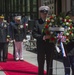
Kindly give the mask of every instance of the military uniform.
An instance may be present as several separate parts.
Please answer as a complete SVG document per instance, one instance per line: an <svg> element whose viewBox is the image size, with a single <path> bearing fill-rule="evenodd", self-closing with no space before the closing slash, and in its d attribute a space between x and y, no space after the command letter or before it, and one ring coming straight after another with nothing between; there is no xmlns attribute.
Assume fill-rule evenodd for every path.
<svg viewBox="0 0 74 75"><path fill-rule="evenodd" d="M12 36L13 41L14 39L15 51L15 60L20 60L18 59L23 60L22 50L23 48L23 39L27 38L26 37L24 25L19 22L20 23L16 22L19 20L21 19L19 18L20 16L16 16L15 18L17 21L15 22L16 23L12 25L12 32L11 30Z"/></svg>
<svg viewBox="0 0 74 75"><path fill-rule="evenodd" d="M9 36L9 31L8 26L9 26L7 22L1 21L3 17L4 20L4 17L2 16L0 16L0 59L1 61L1 56L2 50L3 52L2 57L3 55L3 61L6 61L7 60L8 48Z"/></svg>
<svg viewBox="0 0 74 75"><path fill-rule="evenodd" d="M38 75L44 75L44 65L45 57L46 55L46 59L47 71L47 75L52 75L52 63L54 52L55 47L53 43L50 43L48 39L44 40L43 41L43 36L44 38L45 34L43 34L42 29L44 28L45 22L42 17L40 19L36 20L33 30L32 35L33 33L33 37L37 39L37 52L38 66ZM47 14L48 12L48 7L46 6L41 6L39 9L40 13L44 13Z"/></svg>

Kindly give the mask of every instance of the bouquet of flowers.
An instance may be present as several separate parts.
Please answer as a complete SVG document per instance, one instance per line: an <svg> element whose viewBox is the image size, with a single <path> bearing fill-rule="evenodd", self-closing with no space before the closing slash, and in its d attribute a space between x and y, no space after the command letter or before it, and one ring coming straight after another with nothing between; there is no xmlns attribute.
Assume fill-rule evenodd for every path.
<svg viewBox="0 0 74 75"><path fill-rule="evenodd" d="M69 42L71 38L72 39L74 35L73 33L74 29L74 28L72 24L72 21L69 16L64 17L60 16L52 15L48 18L47 19L44 27L45 28L41 31L47 35L50 35L50 40L48 41L56 43L55 42L58 40L56 39L60 40L65 43Z"/></svg>
<svg viewBox="0 0 74 75"><path fill-rule="evenodd" d="M63 45L63 42L67 44L71 39L73 39L74 36L74 26L73 27L72 21L69 16L62 17L62 16L51 15L49 18L47 18L45 25L42 31L45 35L50 35L49 41L55 43L56 50L59 52L60 49L59 48L58 45L60 46L62 53L63 56L66 57L66 53L65 53L65 50ZM57 45L57 44L59 44Z"/></svg>
<svg viewBox="0 0 74 75"><path fill-rule="evenodd" d="M44 34L49 35L51 36L50 40L48 40L54 42L56 40L56 36L55 38L56 34L54 32L49 30L50 27L54 27L56 23L56 15L51 15L50 17L46 19L46 22L44 27L42 31Z"/></svg>
<svg viewBox="0 0 74 75"><path fill-rule="evenodd" d="M69 42L72 38L73 40L74 34L74 27L72 23L72 21L69 16L66 16L64 19L63 23L62 24L65 29L64 33L63 34L65 37L66 35L66 42Z"/></svg>

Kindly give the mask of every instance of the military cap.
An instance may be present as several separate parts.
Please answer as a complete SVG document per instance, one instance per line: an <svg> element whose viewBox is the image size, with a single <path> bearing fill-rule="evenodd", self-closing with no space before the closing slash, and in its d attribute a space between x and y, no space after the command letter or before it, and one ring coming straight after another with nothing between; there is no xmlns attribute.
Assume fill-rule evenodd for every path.
<svg viewBox="0 0 74 75"><path fill-rule="evenodd" d="M4 17L2 14L0 17L1 18L3 19Z"/></svg>
<svg viewBox="0 0 74 75"><path fill-rule="evenodd" d="M49 8L48 6L41 6L40 8L39 6L39 11L42 13L48 13L50 9Z"/></svg>
<svg viewBox="0 0 74 75"><path fill-rule="evenodd" d="M16 21L17 20L21 20L21 16L15 16Z"/></svg>

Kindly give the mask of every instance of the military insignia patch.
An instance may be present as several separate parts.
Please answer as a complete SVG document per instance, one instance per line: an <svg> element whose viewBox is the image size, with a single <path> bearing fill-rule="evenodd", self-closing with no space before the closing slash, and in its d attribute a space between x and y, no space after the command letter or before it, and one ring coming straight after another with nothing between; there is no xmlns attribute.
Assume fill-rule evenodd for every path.
<svg viewBox="0 0 74 75"><path fill-rule="evenodd" d="M20 25L20 28L23 28L23 25Z"/></svg>

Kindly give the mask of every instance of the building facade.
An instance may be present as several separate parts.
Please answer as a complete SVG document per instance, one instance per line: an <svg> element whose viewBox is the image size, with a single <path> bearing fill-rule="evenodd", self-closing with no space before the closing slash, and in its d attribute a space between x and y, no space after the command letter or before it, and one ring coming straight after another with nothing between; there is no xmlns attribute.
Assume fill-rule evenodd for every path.
<svg viewBox="0 0 74 75"><path fill-rule="evenodd" d="M38 0L0 0L0 14L4 14L7 18L8 15L24 15L28 16L32 19L38 16L38 12L37 14L38 8Z"/></svg>
<svg viewBox="0 0 74 75"><path fill-rule="evenodd" d="M42 5L46 5L50 7L51 13L52 14L58 14L62 12L65 12L66 13L71 10L73 13L74 11L74 0L0 0L0 14L1 14L5 15L6 19L9 15L21 15L19 14L24 15L28 16L30 19L35 19L39 17L38 14L39 16L38 8Z"/></svg>
<svg viewBox="0 0 74 75"><path fill-rule="evenodd" d="M41 0L41 5L45 5L49 6L52 14L60 14L62 12L66 14L68 11L72 11L74 15L74 0Z"/></svg>

